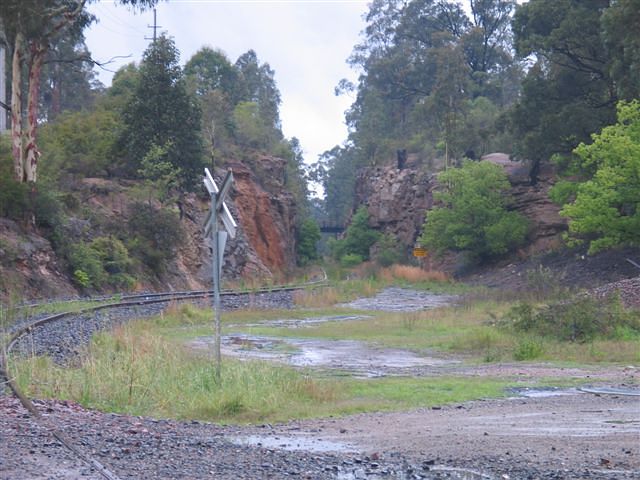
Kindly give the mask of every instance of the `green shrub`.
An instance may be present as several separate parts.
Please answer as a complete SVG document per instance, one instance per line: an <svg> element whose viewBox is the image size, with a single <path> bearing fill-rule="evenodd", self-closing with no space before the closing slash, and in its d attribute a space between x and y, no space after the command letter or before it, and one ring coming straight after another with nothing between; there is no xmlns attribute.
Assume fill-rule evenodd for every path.
<svg viewBox="0 0 640 480"><path fill-rule="evenodd" d="M89 243L82 243L74 244L70 249L68 257L74 280L78 285L84 288L101 288L105 286L110 286L118 288L130 288L136 282L129 273L132 266L132 262L129 256L129 252L121 241L113 236L107 237L98 237Z"/></svg>
<svg viewBox="0 0 640 480"><path fill-rule="evenodd" d="M399 263L402 257L399 247L398 239L392 234L386 234L381 236L377 244L377 251L375 257L376 262L383 267L388 267L395 263Z"/></svg>
<svg viewBox="0 0 640 480"><path fill-rule="evenodd" d="M364 260L363 256L353 253L348 254L344 255L340 258L340 265L347 268L361 264Z"/></svg>
<svg viewBox="0 0 640 480"><path fill-rule="evenodd" d="M107 275L103 267L99 254L85 242L72 245L69 249L68 259L71 270L74 272L74 279L82 288L99 288L105 284Z"/></svg>
<svg viewBox="0 0 640 480"><path fill-rule="evenodd" d="M311 218L307 218L302 223L297 233L297 240L296 247L297 261L298 265L303 266L314 260L319 259L317 245L321 238L321 234L320 229L316 221Z"/></svg>
<svg viewBox="0 0 640 480"><path fill-rule="evenodd" d="M336 241L331 244L332 252L335 258L341 260L344 256L353 254L362 258L361 261L369 259L370 249L380 237L380 233L373 229L369 225L369 216L366 207L360 207L353 216L344 238Z"/></svg>
<svg viewBox="0 0 640 480"><path fill-rule="evenodd" d="M166 269L167 263L175 258L177 248L183 237L179 219L177 213L163 208L159 209L144 203L138 203L133 206L131 215L128 221L128 229L131 235L127 245L130 253L157 274L162 274Z"/></svg>
<svg viewBox="0 0 640 480"><path fill-rule="evenodd" d="M477 162L466 161L461 168L453 168L439 174L438 179L443 189L433 195L440 204L428 212L420 240L423 245L439 253L449 250L465 252L477 261L504 254L523 244L528 232L528 222L521 214L509 210L509 193L510 185L502 167L485 161Z"/></svg>
<svg viewBox="0 0 640 480"><path fill-rule="evenodd" d="M533 338L524 338L519 341L513 354L515 360L519 361L532 360L539 358L544 352L544 346L543 342L539 339Z"/></svg>
<svg viewBox="0 0 640 480"><path fill-rule="evenodd" d="M628 311L624 309L618 296L613 296L603 299L596 299L586 296L582 296L570 301L541 306L535 306L529 303L522 303L513 307L506 316L511 326L517 331L531 333L564 341L584 342L599 338L614 338L622 332L640 332L640 314L636 311Z"/></svg>

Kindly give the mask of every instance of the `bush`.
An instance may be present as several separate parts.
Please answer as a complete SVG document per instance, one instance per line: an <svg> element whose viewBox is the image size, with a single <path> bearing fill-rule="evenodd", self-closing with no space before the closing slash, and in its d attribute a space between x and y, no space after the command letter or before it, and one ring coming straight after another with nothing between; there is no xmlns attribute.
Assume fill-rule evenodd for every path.
<svg viewBox="0 0 640 480"><path fill-rule="evenodd" d="M510 187L506 174L500 166L487 162L472 162L466 161L461 168L453 168L441 173L438 179L444 190L433 194L441 206L436 207L428 212L420 240L422 244L439 253L448 250L466 252L475 260L481 260L507 253L523 243L528 231L528 221L521 215L508 209L508 191Z"/></svg>
<svg viewBox="0 0 640 480"><path fill-rule="evenodd" d="M162 274L166 269L167 263L175 258L177 245L181 242L183 236L177 213L166 209L159 209L144 203L133 204L132 213L128 221L128 227L131 237L127 245L130 252L144 264L157 274Z"/></svg>
<svg viewBox="0 0 640 480"><path fill-rule="evenodd" d="M375 259L378 264L383 267L389 267L394 264L400 262L402 256L399 247L398 241L394 235L390 234L384 234L377 243L377 250L375 255Z"/></svg>
<svg viewBox="0 0 640 480"><path fill-rule="evenodd" d="M128 251L122 242L114 237L98 237L89 243L79 243L71 246L68 258L75 283L84 288L101 288L105 286L110 286L118 288L130 288L135 282L133 277L129 275L132 264Z"/></svg>
<svg viewBox="0 0 640 480"><path fill-rule="evenodd" d="M626 332L633 331L640 335L640 314L636 311L628 311L623 308L618 296L611 296L605 299L599 299L583 296L568 302L557 303L545 306L535 306L529 303L522 303L515 306L507 313L506 318L516 331L531 333L563 341L586 342L598 337L607 339L616 338L622 330Z"/></svg>
<svg viewBox="0 0 640 480"><path fill-rule="evenodd" d="M517 346L513 354L515 360L519 361L532 360L539 358L544 352L544 345L542 341L538 339L532 338L524 338L519 341Z"/></svg>
<svg viewBox="0 0 640 480"><path fill-rule="evenodd" d="M297 233L297 240L296 247L297 261L298 265L303 266L314 260L318 259L318 254L317 245L321 238L321 234L320 229L316 221L310 218L306 218L302 223Z"/></svg>
<svg viewBox="0 0 640 480"><path fill-rule="evenodd" d="M363 256L356 254L352 253L344 255L340 258L340 262L341 266L348 268L361 264L364 260Z"/></svg>

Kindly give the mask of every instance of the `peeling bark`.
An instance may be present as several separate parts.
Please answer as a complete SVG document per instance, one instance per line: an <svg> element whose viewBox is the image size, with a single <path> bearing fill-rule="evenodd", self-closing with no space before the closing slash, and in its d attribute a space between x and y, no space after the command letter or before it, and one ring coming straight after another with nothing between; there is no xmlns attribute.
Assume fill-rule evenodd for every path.
<svg viewBox="0 0 640 480"><path fill-rule="evenodd" d="M12 86L11 109L11 123L12 151L14 163L14 168L16 180L20 182L24 182L24 172L22 128L22 79L21 70L23 55L22 51L24 42L24 37L19 31L15 38L14 48L12 62Z"/></svg>
<svg viewBox="0 0 640 480"><path fill-rule="evenodd" d="M41 41L35 41L30 44L31 58L28 81L29 82L27 110L27 130L25 135L24 154L24 164L25 180L28 182L36 182L37 176L37 166L40 155L36 142L39 91L41 79L41 71L46 51L46 47Z"/></svg>

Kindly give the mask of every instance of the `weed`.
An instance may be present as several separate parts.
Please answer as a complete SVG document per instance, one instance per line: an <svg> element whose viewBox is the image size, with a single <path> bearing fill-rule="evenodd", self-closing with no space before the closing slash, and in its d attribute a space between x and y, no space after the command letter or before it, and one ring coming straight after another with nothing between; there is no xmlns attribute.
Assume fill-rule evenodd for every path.
<svg viewBox="0 0 640 480"><path fill-rule="evenodd" d="M545 350L543 342L541 339L531 338L524 338L519 341L513 354L514 359L518 361L534 360L542 356Z"/></svg>
<svg viewBox="0 0 640 480"><path fill-rule="evenodd" d="M513 307L507 314L506 319L516 331L528 332L557 339L562 341L585 342L598 338L615 338L617 332L640 332L640 313L626 310L622 307L619 297L613 296L603 299L596 299L586 296L581 296L570 301L541 306L536 306L529 303L521 303Z"/></svg>

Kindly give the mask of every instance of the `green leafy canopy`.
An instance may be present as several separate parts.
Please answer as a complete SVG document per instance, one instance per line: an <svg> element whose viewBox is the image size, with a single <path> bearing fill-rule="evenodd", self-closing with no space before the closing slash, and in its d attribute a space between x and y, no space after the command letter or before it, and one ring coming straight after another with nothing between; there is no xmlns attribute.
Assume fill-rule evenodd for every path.
<svg viewBox="0 0 640 480"><path fill-rule="evenodd" d="M560 213L570 218L568 238L571 244L581 243L585 241L589 242L589 253L595 253L601 250L622 245L640 245L640 104L637 100L630 103L620 102L618 106L618 122L614 125L604 128L600 134L592 135L593 143L589 145L582 143L574 151L585 165L597 168L594 177L578 186L575 201L564 206Z"/></svg>

